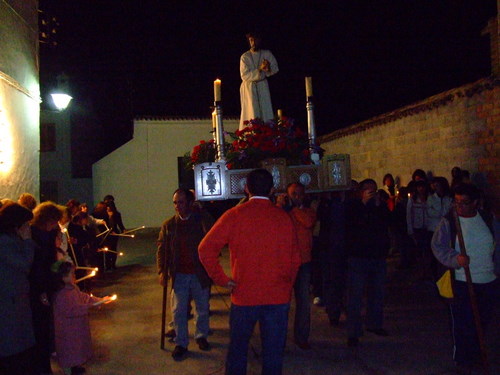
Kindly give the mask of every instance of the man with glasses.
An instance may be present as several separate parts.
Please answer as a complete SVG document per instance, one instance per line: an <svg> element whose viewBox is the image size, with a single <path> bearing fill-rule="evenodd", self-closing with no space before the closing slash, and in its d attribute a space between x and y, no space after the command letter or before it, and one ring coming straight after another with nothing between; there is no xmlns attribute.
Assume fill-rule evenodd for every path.
<svg viewBox="0 0 500 375"><path fill-rule="evenodd" d="M495 272L495 266L493 258L494 250L494 241L490 218L481 212L478 207L480 195L479 190L472 184L459 184L454 191L454 209L457 213L464 240L467 255L460 254L460 244L457 237L457 229L453 211L442 219L436 230L432 239L432 249L437 260L445 266L454 270L454 281L453 285L454 301L450 306L451 312L454 347L454 360L460 373L470 373L475 365L479 363L480 357L480 347L475 327L471 304L469 296L464 267L469 267L483 327L484 328L491 319L494 309L494 305L500 296L500 283Z"/></svg>

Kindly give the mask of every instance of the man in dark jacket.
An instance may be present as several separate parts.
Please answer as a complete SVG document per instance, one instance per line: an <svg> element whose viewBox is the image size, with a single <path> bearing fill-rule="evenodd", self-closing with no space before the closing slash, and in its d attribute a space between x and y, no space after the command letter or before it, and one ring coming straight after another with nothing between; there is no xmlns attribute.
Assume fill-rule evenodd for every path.
<svg viewBox="0 0 500 375"><path fill-rule="evenodd" d="M166 288L168 279L172 278L172 312L176 336L174 340L176 345L171 357L177 360L183 358L187 351L188 343L188 326L187 313L190 295L196 304L196 331L194 336L198 345L201 350L209 350L210 346L206 340L209 330L209 308L210 280L203 266L200 262L198 254L198 246L206 233L213 224L213 220L208 214L193 211L194 196L192 192L186 189L179 189L174 192L173 201L176 213L173 217L165 221L161 228L157 244L157 265L161 284Z"/></svg>
<svg viewBox="0 0 500 375"><path fill-rule="evenodd" d="M380 336L388 336L388 332L383 329L383 310L384 288L386 276L386 259L390 245L388 236L389 210L377 193L377 183L371 179L366 179L359 184L359 196L348 203L346 211L346 234L348 258L348 294L347 317L348 346L357 346L360 337L363 333L363 326L361 316L361 310L364 290L367 286L367 299L366 330Z"/></svg>

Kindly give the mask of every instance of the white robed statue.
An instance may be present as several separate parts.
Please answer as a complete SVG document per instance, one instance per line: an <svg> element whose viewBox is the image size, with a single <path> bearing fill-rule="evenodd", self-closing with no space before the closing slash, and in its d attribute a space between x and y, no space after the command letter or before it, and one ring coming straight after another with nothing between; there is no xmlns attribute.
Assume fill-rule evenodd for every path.
<svg viewBox="0 0 500 375"><path fill-rule="evenodd" d="M249 33L246 36L250 45L250 50L244 53L240 59L240 73L242 81L240 88L241 109L241 113L239 129L245 128L244 121L259 118L264 121L268 121L274 118L268 82L266 78L275 74L279 71L277 62L271 51L260 49L260 37L255 33Z"/></svg>

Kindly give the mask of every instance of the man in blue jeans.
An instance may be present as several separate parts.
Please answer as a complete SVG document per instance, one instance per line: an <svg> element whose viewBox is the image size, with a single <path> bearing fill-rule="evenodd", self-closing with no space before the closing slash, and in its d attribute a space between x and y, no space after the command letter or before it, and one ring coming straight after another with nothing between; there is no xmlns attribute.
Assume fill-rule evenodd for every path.
<svg viewBox="0 0 500 375"><path fill-rule="evenodd" d="M174 327L176 334L174 341L176 345L171 356L176 360L182 359L188 351L188 309L190 294L194 300L196 308L196 325L195 340L201 350L209 350L210 346L207 340L209 329L209 306L210 280L204 268L200 262L198 254L198 246L204 236L212 226L213 220L209 215L203 212L197 212L193 211L194 195L189 189L179 189L174 192L173 201L176 213L173 217L164 222L161 228L157 244L157 265L161 284L166 288L168 279L172 278L172 311Z"/></svg>
<svg viewBox="0 0 500 375"><path fill-rule="evenodd" d="M384 287L386 276L386 258L388 254L390 244L388 235L389 211L386 204L382 202L377 192L377 183L371 179L366 179L359 183L359 196L348 202L346 210L346 237L348 260L348 276L347 280L348 290L347 319L348 346L356 347L363 332L363 324L361 316L362 304L365 287L367 288L366 330L380 336L388 336L387 331L383 329L383 311Z"/></svg>
<svg viewBox="0 0 500 375"><path fill-rule="evenodd" d="M246 375L249 342L255 325L259 322L262 345L262 375L281 375L282 371L284 350L286 342L288 315L291 293L300 261L300 255L297 247L295 230L290 216L283 210L275 206L269 198L273 184L273 176L266 169L256 169L248 174L246 188L250 200L225 212L205 237L199 247L200 259L214 282L231 290L230 339L226 365L226 375ZM226 244L230 246L231 276L226 275L219 262L220 251Z"/></svg>

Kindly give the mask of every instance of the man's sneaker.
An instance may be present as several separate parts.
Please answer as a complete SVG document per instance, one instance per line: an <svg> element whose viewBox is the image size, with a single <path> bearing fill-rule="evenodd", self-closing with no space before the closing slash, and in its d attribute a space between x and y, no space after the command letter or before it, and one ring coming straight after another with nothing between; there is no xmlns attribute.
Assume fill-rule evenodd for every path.
<svg viewBox="0 0 500 375"><path fill-rule="evenodd" d="M175 360L180 360L185 356L188 351L188 349L179 345L176 345L172 353L172 358Z"/></svg>
<svg viewBox="0 0 500 375"><path fill-rule="evenodd" d="M206 351L210 350L211 347L206 338L202 337L195 340L198 345L200 350Z"/></svg>
<svg viewBox="0 0 500 375"><path fill-rule="evenodd" d="M315 297L313 300L313 304L316 306L323 306L323 302L321 298L322 297Z"/></svg>

